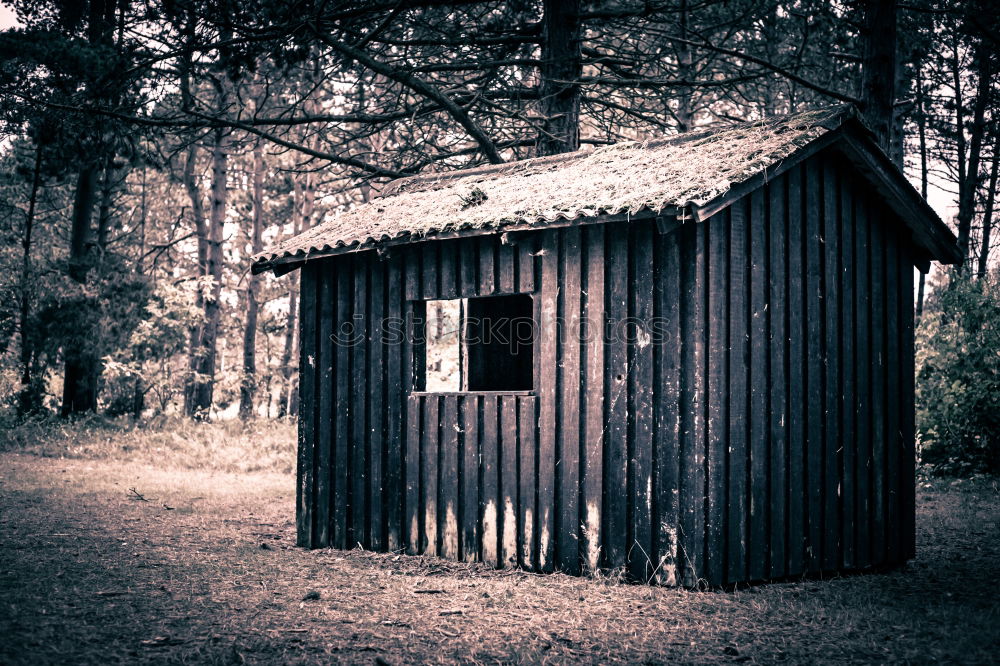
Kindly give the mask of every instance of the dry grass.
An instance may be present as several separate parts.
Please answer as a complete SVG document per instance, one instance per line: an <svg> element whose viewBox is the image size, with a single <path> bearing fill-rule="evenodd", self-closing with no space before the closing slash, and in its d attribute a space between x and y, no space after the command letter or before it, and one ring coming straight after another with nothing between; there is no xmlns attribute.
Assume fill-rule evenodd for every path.
<svg viewBox="0 0 1000 666"><path fill-rule="evenodd" d="M996 481L924 482L919 492L919 558L902 570L884 574L770 585L732 592L697 592L618 584L611 578L585 579L559 575L542 576L408 556L325 550L308 552L293 547L294 479L287 473L181 469L177 466L100 458L63 459L7 452L0 457L0 664L84 663L514 663L855 663L993 663L997 655L1000 608L994 588L1000 560L1000 494ZM220 426L216 441L223 442L227 426Z"/></svg>
<svg viewBox="0 0 1000 666"><path fill-rule="evenodd" d="M128 419L111 420L96 416L69 423L63 420L48 418L28 421L14 426L0 427L0 451L17 451L45 457L148 463L163 467L247 473L259 471L294 472L295 463L296 429L294 423L281 420L233 421L198 423L186 418L158 418L148 422L135 422Z"/></svg>

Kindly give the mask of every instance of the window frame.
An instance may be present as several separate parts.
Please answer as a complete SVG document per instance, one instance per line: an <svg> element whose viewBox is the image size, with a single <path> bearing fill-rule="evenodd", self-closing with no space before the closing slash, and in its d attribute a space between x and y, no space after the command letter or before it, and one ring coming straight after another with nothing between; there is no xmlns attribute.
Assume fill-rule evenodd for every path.
<svg viewBox="0 0 1000 666"><path fill-rule="evenodd" d="M459 295L452 298L431 297L415 298L409 301L411 320L407 333L409 337L407 341L412 349L412 378L410 396L537 396L539 345L542 330L540 320L540 302L537 291L516 291L478 295ZM531 317L535 337L530 344L531 366L531 389L485 390L429 391L423 388L418 389L419 384L426 387L427 373L426 367L427 349L426 327L428 320L426 310L427 303L434 301L469 300L497 298L525 297L530 300ZM460 323L462 331L459 336L460 344L465 345L464 332L467 304L462 304L461 309L461 318ZM468 351L462 348L460 357L462 363L468 364ZM467 368L463 366L460 371L463 383L467 382Z"/></svg>

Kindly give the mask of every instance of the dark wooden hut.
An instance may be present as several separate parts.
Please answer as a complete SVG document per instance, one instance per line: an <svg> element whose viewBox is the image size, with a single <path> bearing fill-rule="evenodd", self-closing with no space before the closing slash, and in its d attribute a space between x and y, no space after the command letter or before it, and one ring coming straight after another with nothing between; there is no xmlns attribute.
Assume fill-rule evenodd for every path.
<svg viewBox="0 0 1000 666"><path fill-rule="evenodd" d="M723 584L899 564L914 555L913 269L960 260L954 237L874 143L850 110L835 109L593 151L397 181L381 196L256 257L254 271L301 271L300 426L296 534L300 546L399 550L543 571L624 567L634 578L670 584ZM446 391L430 380L428 315L451 302L461 318L459 383ZM532 323L532 335L516 349L471 335L476 317Z"/></svg>

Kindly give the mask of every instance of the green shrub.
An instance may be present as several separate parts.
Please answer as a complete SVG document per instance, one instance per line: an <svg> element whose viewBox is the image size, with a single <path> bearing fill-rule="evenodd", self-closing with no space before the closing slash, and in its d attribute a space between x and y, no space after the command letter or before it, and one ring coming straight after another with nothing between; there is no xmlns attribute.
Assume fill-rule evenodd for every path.
<svg viewBox="0 0 1000 666"><path fill-rule="evenodd" d="M950 285L939 279L928 297L916 337L916 414L920 461L936 473L963 476L979 472L1000 473L1000 282L995 275L981 281L952 276Z"/></svg>

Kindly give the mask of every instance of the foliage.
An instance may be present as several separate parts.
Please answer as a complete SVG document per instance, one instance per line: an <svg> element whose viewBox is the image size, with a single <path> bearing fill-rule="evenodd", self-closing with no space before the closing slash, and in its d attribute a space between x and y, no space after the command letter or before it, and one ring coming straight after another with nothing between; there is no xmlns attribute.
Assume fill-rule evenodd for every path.
<svg viewBox="0 0 1000 666"><path fill-rule="evenodd" d="M1000 473L1000 280L995 273L987 279L977 281L953 275L949 284L939 281L928 299L917 333L917 367L916 416L920 442L920 459L937 473L959 475L981 472Z"/></svg>
<svg viewBox="0 0 1000 666"><path fill-rule="evenodd" d="M152 393L156 400L156 412L163 412L172 398L183 389L180 373L171 373L169 367L173 358L186 349L190 328L200 320L201 313L196 304L196 282L183 282L179 284L160 282L154 289L143 309L142 315L124 345L104 357L105 378L110 396L108 410L109 415L141 414L147 393Z"/></svg>
<svg viewBox="0 0 1000 666"><path fill-rule="evenodd" d="M446 3L347 0L331 3L194 0L183 3L85 3L54 0L8 0L21 25L0 33L0 340L0 400L8 402L21 377L50 407L57 399L66 361L83 354L100 395L83 409L100 404L113 413L138 413L144 406L167 412L191 408L204 387L213 416L232 410L242 384L259 386L254 414L294 411L295 278L245 275L252 248L283 240L374 196L390 177L535 156L545 144L601 146L625 140L645 141L719 122L750 120L864 99L873 43L893 39L866 27L867 9L881 3L808 0L622 0L614 3L480 0ZM981 183L998 150L996 19L987 0L913 0L897 5L899 76L894 114L914 174L931 172L959 197L959 229L965 229L970 250L989 260L990 206ZM180 284L208 283L189 311L166 292ZM472 191L462 201L472 212L495 204L495 192ZM91 265L87 282L68 278L83 259ZM256 326L244 307L252 290L260 307ZM553 37L564 18L579 39ZM31 220L28 203L37 182L39 197ZM251 217L263 233L251 233ZM252 185L263 170L262 188Z"/></svg>

